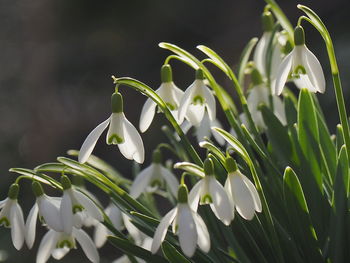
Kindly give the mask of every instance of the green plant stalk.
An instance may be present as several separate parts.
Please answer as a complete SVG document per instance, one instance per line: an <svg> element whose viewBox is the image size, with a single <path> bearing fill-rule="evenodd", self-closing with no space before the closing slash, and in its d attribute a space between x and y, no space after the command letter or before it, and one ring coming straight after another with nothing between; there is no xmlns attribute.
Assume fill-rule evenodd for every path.
<svg viewBox="0 0 350 263"><path fill-rule="evenodd" d="M202 161L197 153L183 132L181 128L176 121L163 100L151 88L145 84L137 80L130 78L125 77L123 78L117 78L113 77L115 84L128 86L144 94L155 102L163 112L168 120L174 128L177 133L181 139L181 142L195 163L201 166L202 165Z"/></svg>
<svg viewBox="0 0 350 263"><path fill-rule="evenodd" d="M298 23L299 24L304 20L308 22L317 29L324 40L326 47L331 69L333 82L336 98L339 115L340 121L343 128L343 133L347 154L350 157L350 132L348 119L341 83L339 71L335 54L333 43L329 33L326 27L318 15L314 11L307 7L302 5L298 5L297 7L307 14L308 17L303 16L299 18Z"/></svg>

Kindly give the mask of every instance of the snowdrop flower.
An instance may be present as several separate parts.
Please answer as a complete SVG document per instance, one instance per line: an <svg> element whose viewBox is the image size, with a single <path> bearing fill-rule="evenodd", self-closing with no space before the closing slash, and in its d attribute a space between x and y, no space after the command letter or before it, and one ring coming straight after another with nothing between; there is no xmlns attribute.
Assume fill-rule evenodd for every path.
<svg viewBox="0 0 350 263"><path fill-rule="evenodd" d="M261 201L258 193L253 183L245 176L238 170L237 165L233 158L229 157L226 160L226 166L228 173L227 179L224 186L227 192L231 202L232 208L232 213L236 209L239 214L245 219L250 220L254 217L255 212L261 212L262 208Z"/></svg>
<svg viewBox="0 0 350 263"><path fill-rule="evenodd" d="M22 210L18 203L17 199L19 190L19 184L12 184L9 189L8 196L6 199L0 202L0 224L8 228L11 228L11 235L13 244L16 249L19 250L22 248L24 242L25 232L25 228L23 214Z"/></svg>
<svg viewBox="0 0 350 263"><path fill-rule="evenodd" d="M33 246L36 234L36 225L38 217L48 226L48 228L52 229L56 231L63 231L63 228L60 216L59 205L60 207L61 198L55 198L47 196L44 192L42 188L41 184L36 181L32 183L32 189L36 197L36 201L29 213L26 223L25 232L25 240L27 245L29 249Z"/></svg>
<svg viewBox="0 0 350 263"><path fill-rule="evenodd" d="M86 213L91 217L100 222L103 221L103 216L100 210L92 200L82 193L73 188L70 181L68 177L64 175L61 178L61 182L63 189L63 195L60 207L60 216L64 233L71 234L73 226L78 226L76 227L81 228L83 223L82 219L79 215L79 212L86 210Z"/></svg>
<svg viewBox="0 0 350 263"><path fill-rule="evenodd" d="M289 76L293 78L299 88L305 88L312 92L318 92L323 93L325 90L325 79L322 68L319 61L315 56L305 45L305 37L303 28L301 26L297 26L294 32L294 38L295 46L293 50L285 57L279 67L276 81L274 91L275 95L280 95Z"/></svg>
<svg viewBox="0 0 350 263"><path fill-rule="evenodd" d="M183 122L178 120L178 108L184 92L177 87L174 83L172 79L172 71L170 65L162 65L161 72L161 79L162 83L160 87L155 91L162 99L167 105L169 109L178 123L180 124ZM148 98L142 109L140 120L140 131L145 132L149 127L154 117L157 105L152 99Z"/></svg>
<svg viewBox="0 0 350 263"><path fill-rule="evenodd" d="M76 240L79 243L88 259L94 263L98 263L100 259L96 247L91 239L86 233L86 232L80 229L73 228L71 235L64 232L57 232L51 229L46 233L41 242L39 247L37 256L36 263L46 263L50 256L58 260L62 259L71 249L76 249Z"/></svg>
<svg viewBox="0 0 350 263"><path fill-rule="evenodd" d="M112 102L112 113L110 117L106 120L100 124L88 135L83 144L79 152L78 159L80 163L85 163L88 159L92 152L95 146L97 141L105 129L109 126L106 140L108 145L113 144L117 144L121 153L128 159L133 160L139 163L143 163L144 159L144 148L142 139L140 135L136 129L126 118L123 112L123 101L121 93L114 93L111 100Z"/></svg>
<svg viewBox="0 0 350 263"><path fill-rule="evenodd" d="M270 105L269 92L268 88L262 80L260 74L256 68L253 68L251 75L252 80L253 84L253 87L248 95L247 100L248 109L251 114L253 120L257 127L261 130L265 130L266 126L263 120L262 114L260 110L258 109L260 104ZM272 95L273 111L275 115L280 121L284 125L286 125L286 119L284 106L282 101L277 95ZM240 116L242 123L249 127L247 119L243 112Z"/></svg>
<svg viewBox="0 0 350 263"><path fill-rule="evenodd" d="M216 119L212 120L211 121L207 113L205 113L203 119L200 123L199 126L194 126L195 130L194 134L195 134L196 137L198 142L202 141L206 138L210 138L212 135L220 145L225 145L225 140L220 136L216 133L213 132L211 128L213 127L217 127L221 128L222 126L220 122ZM189 122L185 120L182 124L181 127L183 131L185 134L193 127L190 122Z"/></svg>
<svg viewBox="0 0 350 263"><path fill-rule="evenodd" d="M196 78L194 82L187 89L184 94L180 103L179 110L179 121L181 124L185 117L187 118L192 125L198 126L204 117L205 109L207 110L210 120L215 120L216 116L216 106L215 99L212 93L209 88L205 85L204 80L204 75L202 70L198 69L196 72Z"/></svg>
<svg viewBox="0 0 350 263"><path fill-rule="evenodd" d="M123 222L122 213L118 207L112 203L110 203L105 210L105 213L109 218L114 228L120 231L121 230L123 229ZM99 248L103 246L107 240L107 236L112 234L103 223L98 222L96 225L94 233L94 242L97 248Z"/></svg>
<svg viewBox="0 0 350 263"><path fill-rule="evenodd" d="M191 257L194 255L196 248L196 243L206 254L210 249L210 239L208 230L203 220L188 204L188 191L186 185L180 185L178 192L178 202L177 206L167 213L160 222L155 232L152 244L151 251L153 254L157 252L166 235L169 225L172 224L172 231L179 236L179 241L181 249L186 256Z"/></svg>
<svg viewBox="0 0 350 263"><path fill-rule="evenodd" d="M228 196L224 188L216 179L214 173L214 168L212 160L209 158L204 161L204 167L205 177L196 183L190 192L189 197L189 201L191 208L197 212L198 202L202 205L209 204L213 212L218 219L222 221L225 225L229 225L233 219L234 213L232 213L232 207Z"/></svg>
<svg viewBox="0 0 350 263"><path fill-rule="evenodd" d="M161 164L162 159L161 153L157 148L153 153L152 164L148 167L139 173L133 183L130 189L130 195L135 198L138 198L144 191L148 192L152 192L156 191L159 187L163 186L165 181L171 192L175 197L179 183L175 176L167 169Z"/></svg>

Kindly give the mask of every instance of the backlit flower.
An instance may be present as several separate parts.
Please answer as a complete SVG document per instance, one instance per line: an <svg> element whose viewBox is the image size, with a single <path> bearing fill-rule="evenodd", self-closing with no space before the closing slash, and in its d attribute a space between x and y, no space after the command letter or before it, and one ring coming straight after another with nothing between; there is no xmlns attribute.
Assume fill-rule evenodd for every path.
<svg viewBox="0 0 350 263"><path fill-rule="evenodd" d="M140 135L136 129L126 118L123 112L123 102L122 97L120 93L114 93L112 96L112 113L110 117L106 120L100 124L88 135L83 144L79 152L78 158L80 163L85 163L91 154L95 146L97 141L105 129L109 126L106 140L108 145L113 144L117 144L121 153L128 159L133 160L139 163L143 163L144 159L144 148L142 139Z"/></svg>

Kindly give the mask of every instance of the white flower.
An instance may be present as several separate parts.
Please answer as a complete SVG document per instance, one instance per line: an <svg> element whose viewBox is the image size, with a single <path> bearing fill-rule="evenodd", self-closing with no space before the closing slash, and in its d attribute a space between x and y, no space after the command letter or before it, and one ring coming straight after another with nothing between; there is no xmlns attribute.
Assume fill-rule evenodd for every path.
<svg viewBox="0 0 350 263"><path fill-rule="evenodd" d="M210 239L208 230L203 220L189 205L187 199L187 190L186 186L182 185L179 187L178 198L178 205L173 209L166 214L160 222L155 232L152 244L151 251L153 254L157 252L166 235L169 225L172 224L172 229L173 233L179 235L179 240L180 246L185 255L189 257L193 256L196 249L197 244L203 251L207 253L210 249Z"/></svg>
<svg viewBox="0 0 350 263"><path fill-rule="evenodd" d="M110 203L105 210L105 213L109 218L114 228L120 231L121 230L123 229L123 222L122 213L118 207L112 203ZM113 234L109 231L105 225L99 222L96 225L94 233L94 242L97 248L99 248L103 246L107 240L107 236Z"/></svg>
<svg viewBox="0 0 350 263"><path fill-rule="evenodd" d="M72 188L70 181L67 176L62 176L61 181L63 189L63 195L60 207L60 215L63 228L63 232L70 234L74 225L80 228L83 224L82 218L79 216L79 212L85 210L88 215L98 221L103 221L103 216L100 210L92 200L82 193Z"/></svg>
<svg viewBox="0 0 350 263"><path fill-rule="evenodd" d="M237 166L234 160L230 157L226 159L226 162L228 173L227 179L224 187L227 192L231 202L232 208L233 206L232 212L236 209L241 216L245 219L250 220L254 217L255 212L261 212L262 208L261 201L258 193L253 183L237 169Z"/></svg>
<svg viewBox="0 0 350 263"><path fill-rule="evenodd" d="M36 234L36 226L38 215L48 227L56 231L63 231L63 228L60 216L60 212L59 209L61 201L61 198L51 197L47 196L44 192L41 185L37 182L33 182L32 187L33 191L36 196L36 201L29 213L26 221L25 234L25 240L27 245L29 249L33 246Z"/></svg>
<svg viewBox="0 0 350 263"><path fill-rule="evenodd" d="M213 132L211 128L213 127L217 127L221 128L222 126L220 122L216 119L212 120L211 121L207 113L205 113L202 121L200 122L199 126L194 126L195 130L195 132L194 132L198 142L202 141L206 138L210 138L212 135L220 145L224 145L225 141L223 138L216 133ZM184 121L181 126L182 129L185 134L190 130L192 126L190 122L186 121Z"/></svg>
<svg viewBox="0 0 350 263"><path fill-rule="evenodd" d="M234 215L230 201L224 188L216 179L214 175L214 171L213 164L211 159L205 159L204 165L205 177L196 183L190 192L189 197L189 201L191 208L195 211L197 211L198 203L199 201L201 205L206 204L210 204L211 209L218 219L222 221L225 225L229 225L233 219Z"/></svg>
<svg viewBox="0 0 350 263"><path fill-rule="evenodd" d="M165 181L171 192L175 197L177 190L179 184L177 178L166 168L161 164L161 153L158 149L153 152L153 160L151 165L140 172L137 176L132 185L130 189L130 195L135 198L138 198L142 192L146 191L148 192L152 192L156 191L159 187L164 185L164 181Z"/></svg>
<svg viewBox="0 0 350 263"><path fill-rule="evenodd" d="M215 99L212 93L209 88L205 85L203 72L200 70L196 70L196 79L186 90L184 94L180 103L179 110L179 121L181 124L185 117L187 118L192 125L198 126L202 120L206 109L208 113L210 120L215 120L216 116L216 106Z"/></svg>
<svg viewBox="0 0 350 263"><path fill-rule="evenodd" d="M178 123L181 124L181 123L178 119L178 108L182 97L184 92L177 87L172 80L172 74L170 65L164 65L161 70L162 83L159 88L155 91L162 99L167 105L169 109ZM156 109L156 103L152 99L148 98L142 109L140 120L140 131L145 132L149 127L154 117Z"/></svg>
<svg viewBox="0 0 350 263"><path fill-rule="evenodd" d="M305 45L304 32L301 26L297 26L294 33L294 38L295 46L293 50L285 57L280 65L278 70L274 92L277 96L281 94L287 80L290 75L294 80L299 88L305 88L312 92L319 92L323 93L325 90L325 79L322 68L319 61L315 56Z"/></svg>
<svg viewBox="0 0 350 263"><path fill-rule="evenodd" d="M267 128L263 120L262 113L258 108L260 104L264 104L268 106L270 105L269 94L268 88L264 84L260 84L260 85L253 87L248 95L247 100L248 108L253 120L257 127L263 130ZM286 125L286 119L284 106L282 101L277 95L272 95L273 105L273 111L275 115L280 121L284 125ZM243 112L240 116L241 121L248 127L249 127L247 119Z"/></svg>
<svg viewBox="0 0 350 263"><path fill-rule="evenodd" d="M136 129L126 118L123 112L122 107L122 98L119 92L112 95L112 113L110 117L106 120L100 124L88 135L83 144L80 150L79 154L78 159L80 163L85 163L88 159L92 152L95 146L97 141L103 132L109 125L109 129L106 137L107 144L117 144L120 151L127 159L134 160L139 163L143 163L144 159L144 148L142 139L140 135Z"/></svg>
<svg viewBox="0 0 350 263"><path fill-rule="evenodd" d="M16 249L19 250L22 248L24 242L25 232L25 227L24 223L23 212L20 206L17 201L18 192L19 188L18 189L18 184L12 184L10 188L8 197L4 200L0 202L0 224L8 228L11 228L11 235L13 244Z"/></svg>
<svg viewBox="0 0 350 263"><path fill-rule="evenodd" d="M57 260L62 259L72 248L76 248L76 240L77 240L89 260L94 263L98 263L100 259L97 249L90 237L86 233L86 232L80 229L73 228L71 235L64 232L57 232L53 230L49 230L45 235L42 240L39 247L37 256L36 263L45 263L49 259L51 255Z"/></svg>

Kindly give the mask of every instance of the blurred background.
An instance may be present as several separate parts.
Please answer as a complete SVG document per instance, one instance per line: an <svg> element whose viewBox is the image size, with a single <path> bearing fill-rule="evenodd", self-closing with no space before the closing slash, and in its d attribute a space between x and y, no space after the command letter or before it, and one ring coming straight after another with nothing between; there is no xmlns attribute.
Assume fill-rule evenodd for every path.
<svg viewBox="0 0 350 263"><path fill-rule="evenodd" d="M78 149L90 131L110 115L110 96L115 89L110 75L134 77L156 89L160 83L159 70L169 52L158 48L158 43L164 41L176 44L199 56L200 52L195 49L196 45L203 44L212 48L234 67L238 62L241 51L250 39L261 35L260 15L264 6L264 0L209 0L195 1L177 0L93 1L89 0L59 1L25 1L0 1L0 138L1 200L6 197L8 186L16 177L7 170L12 167L23 167L32 168L41 163L55 161L56 157L66 155L67 149ZM346 0L320 1L308 1L280 0L279 3L294 25L301 13L295 6L300 3L310 6L318 13L327 26L333 38L343 83L346 101L349 109L350 55L350 19L348 13L350 2ZM326 93L318 97L325 108L330 127L333 132L338 120L328 61L324 44L317 31L305 25L308 46L317 56L323 66L328 84ZM34 262L41 233L32 252L24 247L20 253L16 252L11 243L9 229L0 228L0 262ZM103 135L94 152L108 161L127 176L131 169L131 162L122 157L117 148L107 146ZM140 111L146 98L128 88L121 88L124 97L126 117L138 127ZM156 143L167 140L159 130L165 119L158 114L151 128L143 135L146 151L146 164ZM193 80L194 71L178 62L173 62L174 82L184 90ZM28 189L23 189L21 196L26 216L34 201ZM104 262L111 262L119 253L111 247L107 246L100 251ZM61 262L73 262L78 258L85 262L89 262L80 250L71 253ZM219 74L218 79L224 86L226 80Z"/></svg>

